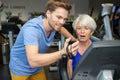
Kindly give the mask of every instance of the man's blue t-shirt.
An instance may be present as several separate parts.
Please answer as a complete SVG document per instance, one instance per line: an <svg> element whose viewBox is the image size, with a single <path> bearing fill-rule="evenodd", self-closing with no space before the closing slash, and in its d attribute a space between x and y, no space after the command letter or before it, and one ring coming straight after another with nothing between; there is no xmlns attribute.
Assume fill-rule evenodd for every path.
<svg viewBox="0 0 120 80"><path fill-rule="evenodd" d="M31 20L30 20L24 24L19 33L13 47L12 48L10 54L10 61L9 68L10 66L10 71L14 74L22 76L35 74L36 73L40 71L43 67L36 68L32 68L29 64L27 59L25 47L27 45L31 45L38 46L39 48L39 53L44 53L46 52L48 48L51 44L54 38L55 32L57 31L52 31L49 37L47 37L45 31L44 26L42 20L44 17L42 16L38 16L40 17L35 18Z"/></svg>

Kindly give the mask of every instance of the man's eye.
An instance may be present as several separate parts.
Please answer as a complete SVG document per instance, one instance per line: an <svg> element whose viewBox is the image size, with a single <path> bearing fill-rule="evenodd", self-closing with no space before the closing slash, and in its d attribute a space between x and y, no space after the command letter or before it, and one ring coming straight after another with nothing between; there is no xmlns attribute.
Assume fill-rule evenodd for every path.
<svg viewBox="0 0 120 80"><path fill-rule="evenodd" d="M67 21L69 19L66 18L63 20Z"/></svg>
<svg viewBox="0 0 120 80"><path fill-rule="evenodd" d="M62 17L61 16L57 16L58 19L62 19Z"/></svg>
<svg viewBox="0 0 120 80"><path fill-rule="evenodd" d="M68 18L64 18L60 16L57 16L58 19L64 19L65 22L67 19Z"/></svg>

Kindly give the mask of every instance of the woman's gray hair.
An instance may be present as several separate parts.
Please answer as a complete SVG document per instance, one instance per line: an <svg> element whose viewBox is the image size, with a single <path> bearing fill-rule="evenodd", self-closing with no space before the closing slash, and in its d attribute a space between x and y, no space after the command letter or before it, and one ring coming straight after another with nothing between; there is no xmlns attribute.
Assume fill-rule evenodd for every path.
<svg viewBox="0 0 120 80"><path fill-rule="evenodd" d="M95 20L93 18L86 14L81 14L74 20L72 25L74 30L78 29L77 28L78 21L80 23L80 27L86 27L86 26L92 30L94 32L97 26Z"/></svg>

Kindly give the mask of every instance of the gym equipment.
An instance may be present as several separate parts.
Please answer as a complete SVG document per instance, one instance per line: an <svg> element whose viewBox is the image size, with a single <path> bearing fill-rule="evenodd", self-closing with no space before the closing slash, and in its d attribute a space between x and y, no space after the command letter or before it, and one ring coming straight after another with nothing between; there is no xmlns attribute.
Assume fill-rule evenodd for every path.
<svg viewBox="0 0 120 80"><path fill-rule="evenodd" d="M87 50L82 57L77 66L73 74L73 80L111 80L115 79L115 80L119 78L120 78L120 60L119 62L120 54L120 40L104 40L102 41L94 42Z"/></svg>
<svg viewBox="0 0 120 80"><path fill-rule="evenodd" d="M111 80L115 79L115 80L120 78L120 64L119 60L120 54L120 40L115 40L113 39L110 25L109 20L109 15L111 11L111 9L113 5L113 4L108 3L110 4L102 4L102 12L101 16L103 17L104 25L105 35L104 33L103 39L93 43L86 51L85 53L79 62L74 72L73 73L73 77L72 77L73 79L71 80ZM65 70L60 72L65 72L66 66L68 64L64 64L67 62L67 57L63 57L66 58L66 62L60 63L64 66L60 66L60 68L65 68L63 69L59 69L61 70ZM64 80L68 80L68 78L63 78L68 76L66 75L68 74L64 74L67 76L61 76L62 78L60 79Z"/></svg>
<svg viewBox="0 0 120 80"><path fill-rule="evenodd" d="M14 42L14 38L15 39L17 35L20 30L16 24L14 23L3 23L2 25L1 23L2 30L1 28L0 35L3 37L4 41L2 44L2 54L3 58L2 56L3 60L3 64L8 64L9 62L9 53L11 48L12 48Z"/></svg>
<svg viewBox="0 0 120 80"><path fill-rule="evenodd" d="M64 55L63 53L62 58L59 62L59 71L58 69L59 75L59 80L69 80L67 72L67 64L66 66L68 57L65 53Z"/></svg>
<svg viewBox="0 0 120 80"><path fill-rule="evenodd" d="M102 15L104 24L105 28L104 26L105 29L105 34L103 38L103 40L113 40L111 29L109 20L109 16L111 12L113 4L109 3L110 4L102 4L102 8L103 6L102 11L101 17Z"/></svg>
<svg viewBox="0 0 120 80"><path fill-rule="evenodd" d="M61 41L58 39L54 39L53 44L52 42L51 47L55 46L54 47L56 46L58 49L59 51L61 48ZM55 66L51 65L50 64L49 71L52 72L58 71L58 64L53 65Z"/></svg>

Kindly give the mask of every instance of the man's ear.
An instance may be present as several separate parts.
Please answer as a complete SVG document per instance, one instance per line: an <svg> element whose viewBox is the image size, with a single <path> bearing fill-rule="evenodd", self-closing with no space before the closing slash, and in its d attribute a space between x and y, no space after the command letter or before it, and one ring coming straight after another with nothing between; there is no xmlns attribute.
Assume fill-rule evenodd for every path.
<svg viewBox="0 0 120 80"><path fill-rule="evenodd" d="M46 12L46 17L49 17L51 13L48 9Z"/></svg>

